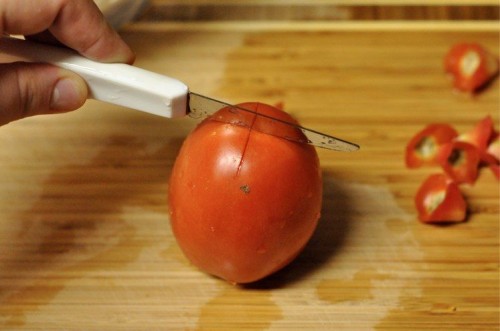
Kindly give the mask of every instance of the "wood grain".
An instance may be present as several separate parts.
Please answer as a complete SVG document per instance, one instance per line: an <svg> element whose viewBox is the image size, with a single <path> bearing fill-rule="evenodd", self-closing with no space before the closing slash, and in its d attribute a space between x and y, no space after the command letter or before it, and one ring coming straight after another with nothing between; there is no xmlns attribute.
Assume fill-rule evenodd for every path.
<svg viewBox="0 0 500 331"><path fill-rule="evenodd" d="M185 260L170 232L166 199L169 173L182 141L195 124L187 120L167 120L90 100L83 109L69 114L31 118L0 128L0 328L7 330L268 330L499 330L499 184L487 169L482 170L476 185L463 188L470 208L467 222L450 226L430 226L418 222L413 205L415 191L426 176L440 169L407 170L403 163L404 146L412 134L430 122L448 122L463 132L489 113L499 126L499 90L498 80L477 96L454 93L442 69L442 57L453 43L465 40L477 41L498 53L498 27L477 30L454 27L447 29L366 29L323 25L305 29L241 28L236 24L213 27L153 24L131 26L122 34L137 52L139 66L182 79L196 92L233 102L258 100L269 103L281 102L302 124L361 144L360 152L344 154L318 150L324 176L324 201L320 226L303 253L289 267L258 283L237 288L199 272Z"/></svg>

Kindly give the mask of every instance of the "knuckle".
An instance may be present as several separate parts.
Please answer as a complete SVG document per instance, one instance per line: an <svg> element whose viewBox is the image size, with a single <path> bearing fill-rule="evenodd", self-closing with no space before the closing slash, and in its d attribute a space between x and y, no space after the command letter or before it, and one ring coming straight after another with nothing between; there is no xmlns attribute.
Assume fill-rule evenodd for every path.
<svg viewBox="0 0 500 331"><path fill-rule="evenodd" d="M14 70L15 76L14 81L17 82L17 86L15 86L14 92L12 97L17 107L15 107L18 111L19 117L22 118L27 117L33 114L37 107L37 93L35 93L35 87L32 79L30 79L21 65L17 65Z"/></svg>
<svg viewBox="0 0 500 331"><path fill-rule="evenodd" d="M49 102L45 102L46 96L40 89L35 76L32 66L28 68L24 63L12 63L10 64L4 64L0 66L0 92L2 96L0 100L0 124L4 124L22 118L35 115L43 111L45 106Z"/></svg>
<svg viewBox="0 0 500 331"><path fill-rule="evenodd" d="M0 125L13 121L22 117L26 110L24 109L22 92L23 88L20 81L18 64L14 63L15 64L2 64L0 67L0 92L2 97L0 101Z"/></svg>

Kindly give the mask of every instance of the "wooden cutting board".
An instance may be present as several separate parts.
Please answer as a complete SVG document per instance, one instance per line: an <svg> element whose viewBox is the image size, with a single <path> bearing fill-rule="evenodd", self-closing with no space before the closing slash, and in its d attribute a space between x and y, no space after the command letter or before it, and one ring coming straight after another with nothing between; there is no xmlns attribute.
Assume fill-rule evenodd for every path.
<svg viewBox="0 0 500 331"><path fill-rule="evenodd" d="M303 125L359 143L363 147L357 153L337 153L318 149L324 177L324 203L319 228L303 253L290 266L259 283L238 288L200 272L185 260L170 231L166 199L169 174L181 143L195 124L188 119L169 120L93 101L74 113L25 119L0 128L0 329L53 330L237 330L241 329L374 330L488 330L499 329L499 185L490 171L483 169L475 186L463 187L470 210L467 222L450 226L430 226L418 222L412 199L420 183L437 168L410 170L404 167L404 147L411 135L431 122L449 122L463 133L488 114L499 128L499 88L498 80L477 96L454 93L441 65L445 53L454 42L476 41L498 54L498 25L437 24L368 24L330 23L266 25L248 22L217 24L136 24L122 34L138 54L137 66L183 79L194 91L232 102L253 101L284 104L285 110L293 114Z"/></svg>

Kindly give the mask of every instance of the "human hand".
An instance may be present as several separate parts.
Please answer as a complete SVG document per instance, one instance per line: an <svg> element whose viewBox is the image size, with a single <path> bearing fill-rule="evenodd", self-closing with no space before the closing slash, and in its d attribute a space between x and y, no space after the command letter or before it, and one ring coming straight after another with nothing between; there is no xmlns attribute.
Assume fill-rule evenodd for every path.
<svg viewBox="0 0 500 331"><path fill-rule="evenodd" d="M73 49L82 55L94 60L104 62L116 62L133 63L134 55L130 49L114 30L108 25L98 8L91 0L45 0L42 5L39 0L0 0L0 36L6 34L23 35L27 38L48 42L57 42ZM0 126L25 117L37 115L64 112L76 109L83 105L88 95L87 85L83 79L70 71L47 64L23 63L0 63Z"/></svg>

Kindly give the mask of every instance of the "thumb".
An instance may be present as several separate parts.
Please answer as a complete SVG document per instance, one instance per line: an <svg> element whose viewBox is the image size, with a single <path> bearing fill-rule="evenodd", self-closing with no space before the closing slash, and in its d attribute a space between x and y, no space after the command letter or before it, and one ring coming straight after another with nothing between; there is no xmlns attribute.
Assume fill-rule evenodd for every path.
<svg viewBox="0 0 500 331"><path fill-rule="evenodd" d="M19 62L8 64L0 64L0 126L25 117L37 115L64 112L77 109L84 104L88 94L88 89L84 80L77 75L69 71L53 66L46 64L23 63Z"/></svg>

